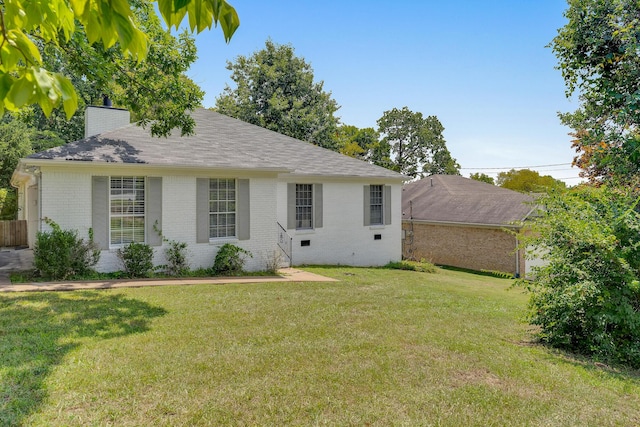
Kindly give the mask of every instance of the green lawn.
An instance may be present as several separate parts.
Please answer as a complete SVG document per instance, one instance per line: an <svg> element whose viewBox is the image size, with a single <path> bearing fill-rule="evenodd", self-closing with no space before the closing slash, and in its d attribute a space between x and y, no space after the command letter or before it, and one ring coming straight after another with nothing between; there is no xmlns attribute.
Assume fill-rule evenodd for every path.
<svg viewBox="0 0 640 427"><path fill-rule="evenodd" d="M308 268L313 272L340 279L339 283L282 283L165 287L61 293L0 294L0 425L113 425L117 426L266 425L324 425L553 426L640 425L640 375L600 366L533 344L529 326L521 322L527 299L519 289L508 290L512 281L454 271L432 274L393 270L342 268Z"/></svg>

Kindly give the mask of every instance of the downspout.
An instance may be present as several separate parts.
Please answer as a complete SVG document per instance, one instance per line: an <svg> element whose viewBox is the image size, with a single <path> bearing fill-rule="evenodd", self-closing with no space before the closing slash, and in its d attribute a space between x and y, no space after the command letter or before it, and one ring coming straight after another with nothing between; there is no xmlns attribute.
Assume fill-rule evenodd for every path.
<svg viewBox="0 0 640 427"><path fill-rule="evenodd" d="M516 237L515 239L516 247L515 253L516 257L516 272L515 276L516 278L520 278L521 274L520 273L520 261L519 257L520 255L520 251L519 244L517 236Z"/></svg>

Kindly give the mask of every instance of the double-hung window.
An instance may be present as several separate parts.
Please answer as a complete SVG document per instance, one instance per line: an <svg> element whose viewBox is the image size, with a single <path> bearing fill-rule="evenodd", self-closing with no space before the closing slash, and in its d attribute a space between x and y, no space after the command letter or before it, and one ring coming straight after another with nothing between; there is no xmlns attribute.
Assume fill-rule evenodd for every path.
<svg viewBox="0 0 640 427"><path fill-rule="evenodd" d="M392 211L391 206L391 186L385 185L364 185L364 226L381 226L391 224L391 215Z"/></svg>
<svg viewBox="0 0 640 427"><path fill-rule="evenodd" d="M209 238L231 238L236 237L236 179L214 179L209 180Z"/></svg>
<svg viewBox="0 0 640 427"><path fill-rule="evenodd" d="M111 177L110 180L109 206L110 210L110 245L122 245L134 242L145 242L145 177L140 177L123 176L121 177Z"/></svg>
<svg viewBox="0 0 640 427"><path fill-rule="evenodd" d="M303 234L323 227L323 184L307 184L287 183L287 229L301 230Z"/></svg>
<svg viewBox="0 0 640 427"><path fill-rule="evenodd" d="M309 229L313 228L313 184L296 184L295 203L295 229Z"/></svg>
<svg viewBox="0 0 640 427"><path fill-rule="evenodd" d="M370 225L380 225L384 224L383 219L383 185L369 185L370 193Z"/></svg>

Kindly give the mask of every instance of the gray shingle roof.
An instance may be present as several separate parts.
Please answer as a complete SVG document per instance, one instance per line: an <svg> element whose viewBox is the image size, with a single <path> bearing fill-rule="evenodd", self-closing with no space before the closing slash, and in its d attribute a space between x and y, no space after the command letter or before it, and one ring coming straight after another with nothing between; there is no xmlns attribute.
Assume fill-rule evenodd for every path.
<svg viewBox="0 0 640 427"><path fill-rule="evenodd" d="M353 176L374 178L403 179L400 174L266 129L231 118L210 110L199 109L191 113L196 122L195 135L182 137L177 133L166 138L155 138L150 136L150 132L136 125L132 125L31 155L27 159L120 163L137 163L158 166L177 166L234 169L272 169L291 172L298 175L321 176Z"/></svg>
<svg viewBox="0 0 640 427"><path fill-rule="evenodd" d="M533 209L532 203L534 199L528 195L493 185L458 176L448 175L436 175L403 185L402 201L403 219L410 219L410 215L415 220L486 225L508 225L516 221L524 220Z"/></svg>

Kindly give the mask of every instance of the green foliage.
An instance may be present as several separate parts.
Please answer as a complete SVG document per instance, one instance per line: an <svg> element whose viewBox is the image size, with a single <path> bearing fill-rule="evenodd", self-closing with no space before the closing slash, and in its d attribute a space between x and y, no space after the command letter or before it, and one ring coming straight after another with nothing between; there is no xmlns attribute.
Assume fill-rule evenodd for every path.
<svg viewBox="0 0 640 427"><path fill-rule="evenodd" d="M534 224L532 232L523 236L523 245L534 248L547 261L545 266L535 269L533 281L517 281L531 293L530 308L530 321L541 327L540 338L545 342L557 347L593 356L597 359L627 364L635 368L640 368L640 288L639 284L640 262L640 215L638 211L638 200L626 192L605 187L600 188L580 187L563 193L553 192L539 200L543 209Z"/></svg>
<svg viewBox="0 0 640 427"><path fill-rule="evenodd" d="M360 129L355 126L347 125L343 125L338 128L336 139L336 145L339 153L366 161L372 161L374 147L379 143L379 134L372 128L366 128Z"/></svg>
<svg viewBox="0 0 640 427"><path fill-rule="evenodd" d="M423 117L422 113L410 111L406 106L400 110L396 108L384 112L382 117L377 121L379 133L384 135L377 149L385 151L384 155L380 152L376 153L376 158L390 163L391 169L411 177L439 174L459 175L459 166L448 150L442 134L444 128L436 116Z"/></svg>
<svg viewBox="0 0 640 427"><path fill-rule="evenodd" d="M323 82L315 82L312 68L304 59L295 56L292 45L278 45L267 39L264 49L254 52L250 57L238 56L234 63L228 62L227 67L232 73L231 78L236 84L236 89L226 86L223 92L216 100L216 108L223 114L326 148L335 149L335 136L339 120L334 114L339 107L328 92L323 91Z"/></svg>
<svg viewBox="0 0 640 427"><path fill-rule="evenodd" d="M51 220L45 219L45 221L51 228L51 232L37 232L34 250L34 266L39 275L52 280L63 280L72 276L86 274L96 265L100 257L100 251L94 243L90 233L89 241L78 237L77 230L62 230L58 224Z"/></svg>
<svg viewBox="0 0 640 427"><path fill-rule="evenodd" d="M384 266L384 268L391 269L405 270L422 272L429 273L434 273L438 271L437 267L431 263L424 261L426 260L417 261L403 260L401 261L391 262Z"/></svg>
<svg viewBox="0 0 640 427"><path fill-rule="evenodd" d="M640 3L633 0L568 0L569 8L565 11L566 25L561 28L551 44L567 87L566 93L568 97L577 92L580 106L574 113L559 114L563 124L573 129L573 146L578 153L575 163L584 170L584 175L593 181L606 180L618 180L627 181L630 177L640 175L640 98L638 94L638 77L640 73L640 20Z"/></svg>
<svg viewBox="0 0 640 427"><path fill-rule="evenodd" d="M39 105L47 117L61 104L67 117L71 117L78 107L78 97L71 81L61 73L49 71L45 66L42 53L46 48L61 46L81 40L86 46L101 50L117 49L127 57L137 62L144 60L153 49L149 49L150 40L132 10L147 2L133 0L111 0L107 2L93 2L74 0L53 0L45 1L13 0L9 2L3 2L0 8L0 44L2 48L2 65L0 69L0 113L6 109L16 111L33 104ZM168 27L178 27L187 15L191 31L199 32L219 23L228 42L240 22L235 11L225 0L157 0L158 9ZM90 54L90 49L85 49L86 54Z"/></svg>
<svg viewBox="0 0 640 427"><path fill-rule="evenodd" d="M15 189L0 188L0 220L12 220L16 219L18 208L17 197Z"/></svg>
<svg viewBox="0 0 640 427"><path fill-rule="evenodd" d="M118 249L117 255L123 265L124 273L131 278L140 278L149 277L154 269L153 260L153 249L149 244L134 242L132 242L122 248Z"/></svg>
<svg viewBox="0 0 640 427"><path fill-rule="evenodd" d="M566 188L566 184L562 181L556 179L549 175L541 176L538 172L527 169L522 169L518 170L512 169L507 172L500 172L497 177L496 184L501 187L525 193L543 193L553 189L562 189Z"/></svg>
<svg viewBox="0 0 640 427"><path fill-rule="evenodd" d="M8 123L0 123L0 188L9 188L11 177L20 159L32 153L30 137L31 138L33 132L23 123L13 121Z"/></svg>
<svg viewBox="0 0 640 427"><path fill-rule="evenodd" d="M495 185L494 179L488 175L483 173L472 173L469 178L477 181L484 182L490 184Z"/></svg>
<svg viewBox="0 0 640 427"><path fill-rule="evenodd" d="M167 246L164 251L166 260L166 273L172 276L181 276L188 275L190 268L187 256L187 242L180 242L173 240L167 240Z"/></svg>
<svg viewBox="0 0 640 427"><path fill-rule="evenodd" d="M211 270L214 275L237 275L243 273L243 267L246 256L252 256L250 252L232 244L226 243L220 247L216 255L213 266Z"/></svg>

